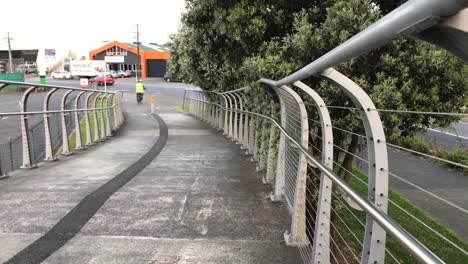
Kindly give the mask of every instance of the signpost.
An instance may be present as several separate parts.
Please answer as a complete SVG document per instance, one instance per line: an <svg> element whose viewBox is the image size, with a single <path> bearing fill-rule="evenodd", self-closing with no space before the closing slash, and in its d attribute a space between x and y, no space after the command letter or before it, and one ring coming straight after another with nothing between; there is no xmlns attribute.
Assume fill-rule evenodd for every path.
<svg viewBox="0 0 468 264"><path fill-rule="evenodd" d="M153 94L150 98L151 108L151 113L154 113L155 105L155 97Z"/></svg>
<svg viewBox="0 0 468 264"><path fill-rule="evenodd" d="M87 78L81 78L80 81L80 87L83 88L87 88L89 84L89 82Z"/></svg>

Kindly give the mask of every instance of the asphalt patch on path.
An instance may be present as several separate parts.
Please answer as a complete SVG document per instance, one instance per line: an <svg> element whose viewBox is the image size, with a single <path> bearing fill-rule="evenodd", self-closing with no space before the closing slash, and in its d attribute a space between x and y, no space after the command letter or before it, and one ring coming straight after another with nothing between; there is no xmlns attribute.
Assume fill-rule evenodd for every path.
<svg viewBox="0 0 468 264"><path fill-rule="evenodd" d="M168 138L168 128L166 124L160 116L153 114L158 122L160 134L157 141L148 152L133 164L118 175L88 195L56 224L51 230L27 247L18 253L5 263L10 264L37 264L41 263L64 245L79 232L82 228L95 214L108 199L116 192L131 180L157 157L166 145Z"/></svg>

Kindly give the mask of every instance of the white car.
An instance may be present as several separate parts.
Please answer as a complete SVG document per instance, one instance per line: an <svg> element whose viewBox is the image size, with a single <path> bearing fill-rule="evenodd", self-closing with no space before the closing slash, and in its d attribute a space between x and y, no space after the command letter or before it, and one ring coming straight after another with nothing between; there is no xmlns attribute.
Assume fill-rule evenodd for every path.
<svg viewBox="0 0 468 264"><path fill-rule="evenodd" d="M70 72L63 70L60 70L52 72L51 77L54 79L72 79L72 76Z"/></svg>

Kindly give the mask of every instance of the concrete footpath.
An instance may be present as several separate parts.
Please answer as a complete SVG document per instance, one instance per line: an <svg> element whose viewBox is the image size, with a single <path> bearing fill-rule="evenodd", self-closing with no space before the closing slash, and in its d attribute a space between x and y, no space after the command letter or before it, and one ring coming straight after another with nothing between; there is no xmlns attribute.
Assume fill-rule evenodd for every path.
<svg viewBox="0 0 468 264"><path fill-rule="evenodd" d="M269 187L261 184L261 175L255 172L255 166L238 146L212 128L192 117L176 111L175 106L181 104L181 98L159 95L156 100L159 107L157 111L164 122L159 121L149 114L148 103L137 107L133 94L126 94L127 123L121 132L105 143L55 163L48 163L35 170L18 172L8 179L0 182L0 239L2 246L0 253L0 262L17 263L37 263L30 258L43 259L43 263L238 263L300 263L300 258L297 249L286 247L283 242L283 233L288 227L289 217L286 206L269 202ZM144 163L145 158L157 145L161 146L156 158ZM90 208L101 202L104 193L109 196L91 213ZM118 188L114 182L120 179L121 184L125 177L130 180ZM56 230L70 230L62 234ZM89 219L83 220L84 215L89 215ZM76 215L81 209L85 213Z"/></svg>

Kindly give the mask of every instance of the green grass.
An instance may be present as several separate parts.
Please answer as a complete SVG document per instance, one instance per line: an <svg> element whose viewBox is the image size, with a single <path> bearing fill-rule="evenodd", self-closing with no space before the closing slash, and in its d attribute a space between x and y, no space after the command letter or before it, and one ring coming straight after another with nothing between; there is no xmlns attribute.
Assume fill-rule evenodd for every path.
<svg viewBox="0 0 468 264"><path fill-rule="evenodd" d="M453 162L462 164L468 166L468 150L458 147L452 150L446 149L442 147L435 144L429 144L422 138L418 136L402 137L392 136L388 138L389 142L412 150L431 155ZM442 164L451 168L453 168L461 172L466 176L468 175L468 169L445 162L439 161Z"/></svg>
<svg viewBox="0 0 468 264"><path fill-rule="evenodd" d="M425 140L420 137L416 136L411 136L413 137L403 137L398 139L400 140L397 141L400 146L414 150L420 152L427 154L433 154L430 152L432 152L429 146L426 142Z"/></svg>
<svg viewBox="0 0 468 264"><path fill-rule="evenodd" d="M86 125L85 116L83 116L80 121L80 129L81 135L82 145L83 147L86 143ZM91 134L92 142L95 142L96 136L94 132L95 132L94 126L95 126L94 118L94 114L92 112L88 112ZM69 137L69 141L70 151L73 151L76 147L76 133L74 130L70 135ZM98 127L100 131L102 120L98 111L97 116L98 122ZM107 118L104 113L103 116L105 127L107 127ZM96 108L100 108L100 104L98 103ZM104 102L104 107L106 107L107 102Z"/></svg>
<svg viewBox="0 0 468 264"><path fill-rule="evenodd" d="M8 85L2 89L1 91L2 93L6 92L4 93L18 92L18 86L16 85Z"/></svg>
<svg viewBox="0 0 468 264"><path fill-rule="evenodd" d="M396 206L389 202L388 211L388 215L423 244L447 263L460 264L468 263L468 257L457 249L409 216ZM437 222L420 209L404 198L396 192L390 191L389 196L392 201L399 206L413 215L424 223L444 236L468 252L468 245L456 237L452 232L442 225ZM418 263L415 258L409 255L397 242L387 235L387 248L396 258L401 263ZM362 243L362 238L364 231L364 227L356 221L354 216L345 208L342 206L337 208L337 211L343 220L358 237ZM352 241L353 248L361 249L360 245L341 221L338 218L336 222L337 227L344 236L347 241ZM350 185L364 196L367 196L367 187L353 176ZM365 213L355 210L347 206L360 220L361 222L365 223ZM367 176L358 170L354 169L353 173L367 183ZM386 263L397 263L386 253Z"/></svg>
<svg viewBox="0 0 468 264"><path fill-rule="evenodd" d="M84 146L86 142L86 126L85 117L83 116L80 120L80 130L81 136L82 146ZM75 130L70 134L69 141L70 151L73 151L76 147L76 132ZM94 118L92 114L90 116L90 124L92 137L93 139L95 138L94 131L94 121L93 123Z"/></svg>
<svg viewBox="0 0 468 264"><path fill-rule="evenodd" d="M452 150L441 149L437 149L434 151L437 156L450 161L462 164L468 166L468 151L459 147L456 148ZM451 167L452 168L456 168L463 171L466 176L468 173L468 169L453 165L448 163L447 166Z"/></svg>
<svg viewBox="0 0 468 264"><path fill-rule="evenodd" d="M188 106L176 106L176 110L186 112L188 112L189 108Z"/></svg>

